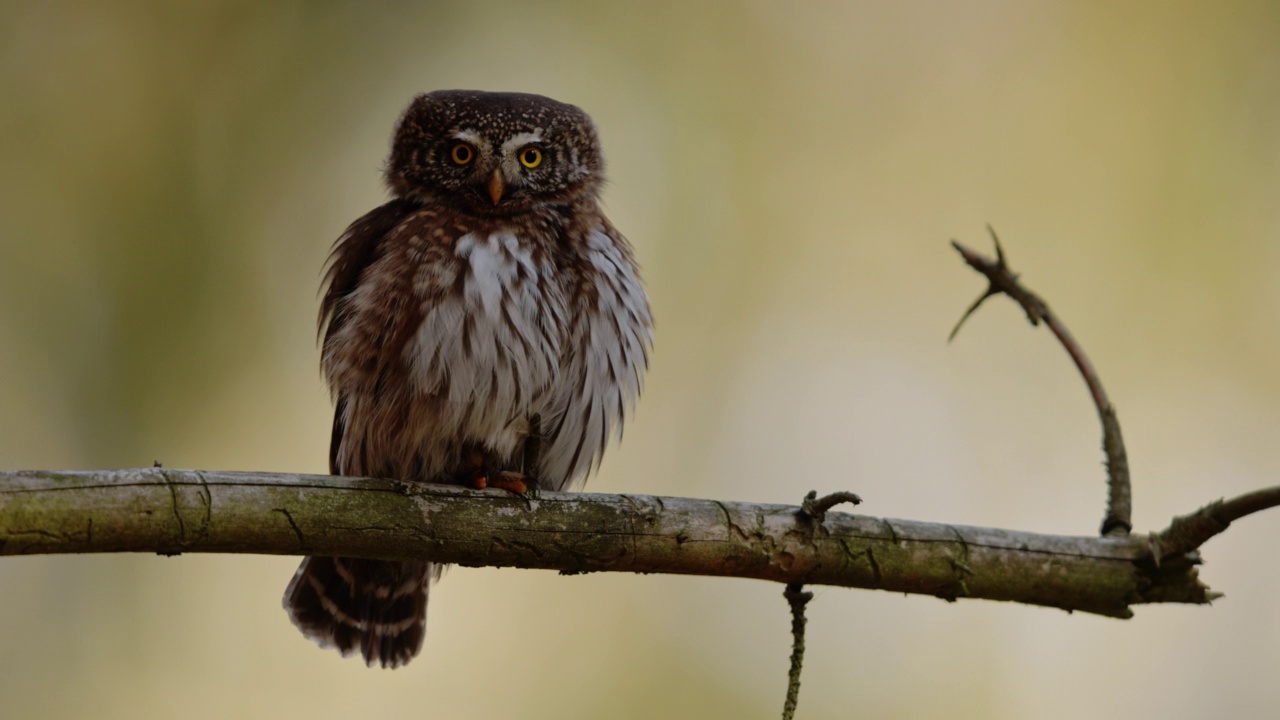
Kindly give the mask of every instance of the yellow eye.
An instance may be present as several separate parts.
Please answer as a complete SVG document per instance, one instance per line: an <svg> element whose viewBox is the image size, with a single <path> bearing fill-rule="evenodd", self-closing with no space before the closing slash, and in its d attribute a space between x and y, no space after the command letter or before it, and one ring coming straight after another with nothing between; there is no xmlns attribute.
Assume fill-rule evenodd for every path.
<svg viewBox="0 0 1280 720"><path fill-rule="evenodd" d="M465 143L458 143L452 148L451 155L452 161L459 165L465 165L469 163L474 159L475 153L471 146Z"/></svg>
<svg viewBox="0 0 1280 720"><path fill-rule="evenodd" d="M522 165L527 168L532 169L538 167L542 161L543 157L541 150L535 146L530 146L521 150L518 157Z"/></svg>

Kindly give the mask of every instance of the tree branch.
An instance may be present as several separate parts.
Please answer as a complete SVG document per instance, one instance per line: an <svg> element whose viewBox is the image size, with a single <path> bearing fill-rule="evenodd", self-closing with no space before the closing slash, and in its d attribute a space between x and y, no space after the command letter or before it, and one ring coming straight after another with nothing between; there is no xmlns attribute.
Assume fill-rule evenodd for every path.
<svg viewBox="0 0 1280 720"><path fill-rule="evenodd" d="M103 552L229 552L298 555L339 555L378 559L421 559L462 565L554 569L569 573L612 571L745 577L781 582L867 588L940 597L1002 600L1128 618L1132 605L1151 602L1206 603L1217 597L1197 578L1198 553L1184 540L1154 557L1164 535L1120 537L1072 537L827 512L820 524L796 507L633 495L544 492L535 498L442 485L410 485L384 480L316 475L213 472L150 468L112 471L46 471L0 472L0 555ZM1262 492L1267 502L1227 501L1228 509L1256 511L1280 501L1280 488Z"/></svg>
<svg viewBox="0 0 1280 720"><path fill-rule="evenodd" d="M997 235L992 227L987 225L995 247L997 259L991 260L953 240L952 244L968 265L986 277L989 284L985 292L970 305L952 331L949 339L954 339L960 328L987 298L1000 294L1006 294L1021 306L1034 327L1043 321L1058 339L1077 367L1089 390L1098 412L1103 431L1103 445L1108 475L1108 503L1101 529L1103 535L1123 536L1131 532L1132 496L1128 460L1116 411L1103 388L1100 378L1081 346L1044 300L1021 284L1018 277L1009 267Z"/></svg>

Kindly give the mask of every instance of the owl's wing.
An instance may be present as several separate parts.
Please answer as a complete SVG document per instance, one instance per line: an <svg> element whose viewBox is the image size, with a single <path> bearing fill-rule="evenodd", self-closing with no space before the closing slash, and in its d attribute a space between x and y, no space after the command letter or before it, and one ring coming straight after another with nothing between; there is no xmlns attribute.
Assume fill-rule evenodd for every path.
<svg viewBox="0 0 1280 720"><path fill-rule="evenodd" d="M553 403L552 417L545 433L537 478L549 489L558 490L583 477L598 464L612 433L621 434L623 420L640 392L652 341L653 321L646 293L628 242L605 220L599 227L589 233L580 256L581 288L573 295L569 336L562 360L562 372Z"/></svg>
<svg viewBox="0 0 1280 720"><path fill-rule="evenodd" d="M306 557L286 590L283 603L295 625L308 637L325 647L336 647L346 656L359 651L370 666L396 667L410 661L419 651L423 643L428 580L432 574L431 564L415 562L399 563L335 557ZM324 291L318 327L323 337L323 362L336 402L330 452L330 471L334 474L357 474L362 468L341 467L339 457L352 400L350 383L360 381L360 368L347 362L335 379L332 341L358 321L351 298L370 283L375 294L383 290L369 271L394 250L392 233L419 207L414 203L395 199L355 221L334 244L324 282Z"/></svg>
<svg viewBox="0 0 1280 720"><path fill-rule="evenodd" d="M396 199L374 209L351 224L335 243L329 257L328 266L323 283L324 293L318 320L318 333L322 335L322 347L351 320L350 306L343 302L356 288L365 270L382 256L386 250L384 241L390 232L419 207L417 203L402 199ZM346 398L338 388L334 388L336 404L329 457L330 473L343 474L337 459L344 432L343 418L345 414Z"/></svg>

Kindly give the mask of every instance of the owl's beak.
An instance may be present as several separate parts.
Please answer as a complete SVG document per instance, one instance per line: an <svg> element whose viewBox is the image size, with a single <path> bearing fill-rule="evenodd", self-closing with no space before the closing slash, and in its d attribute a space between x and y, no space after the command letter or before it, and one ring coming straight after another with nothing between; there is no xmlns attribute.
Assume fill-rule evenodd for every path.
<svg viewBox="0 0 1280 720"><path fill-rule="evenodd" d="M505 181L500 167L495 168L489 179L487 186L488 192L494 205L497 205L501 199L505 189Z"/></svg>

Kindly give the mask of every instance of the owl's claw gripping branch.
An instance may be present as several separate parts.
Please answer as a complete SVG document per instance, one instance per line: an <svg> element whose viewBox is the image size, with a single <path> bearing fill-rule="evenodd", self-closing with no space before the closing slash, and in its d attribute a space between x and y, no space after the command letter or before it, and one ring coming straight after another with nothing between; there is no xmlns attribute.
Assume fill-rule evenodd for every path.
<svg viewBox="0 0 1280 720"><path fill-rule="evenodd" d="M995 246L996 260L981 255L953 240L952 245L961 255L965 262L988 279L988 288L964 313L948 339L953 339L963 324L988 297L1000 294L1008 295L1022 307L1033 327L1043 321L1060 341L1076 365L1091 393L1103 427L1103 440L1108 476L1108 503L1101 529L1101 535L1127 536L1131 530L1132 495L1126 452L1115 408L1104 391L1100 378L1080 345L1042 299L1022 285L1009 267L995 231L987 225Z"/></svg>
<svg viewBox="0 0 1280 720"><path fill-rule="evenodd" d="M512 471L501 471L488 476L488 487L499 488L516 494L523 495L529 492L531 488L536 488L536 482L520 473ZM482 481L486 479L482 477Z"/></svg>

